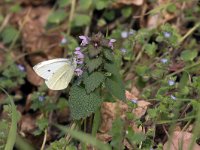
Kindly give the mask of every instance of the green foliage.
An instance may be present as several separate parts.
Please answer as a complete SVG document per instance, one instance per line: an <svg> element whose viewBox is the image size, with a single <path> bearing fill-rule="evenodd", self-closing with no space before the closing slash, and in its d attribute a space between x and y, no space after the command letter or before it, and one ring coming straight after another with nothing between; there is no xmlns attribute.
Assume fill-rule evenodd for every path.
<svg viewBox="0 0 200 150"><path fill-rule="evenodd" d="M133 128L128 128L126 132L127 132L126 137L127 138L128 138L131 143L134 144L139 144L144 141L146 137L145 136L142 132L140 133L136 133L131 129Z"/></svg>
<svg viewBox="0 0 200 150"><path fill-rule="evenodd" d="M185 61L193 61L193 59L197 56L198 52L195 50L184 50L181 54L181 58Z"/></svg>
<svg viewBox="0 0 200 150"><path fill-rule="evenodd" d="M49 16L48 21L49 23L54 24L58 24L62 22L63 20L64 22L64 20L67 16L66 12L63 10L59 10L55 11Z"/></svg>
<svg viewBox="0 0 200 150"><path fill-rule="evenodd" d="M16 141L17 131L17 123L20 119L20 117L19 113L18 113L15 105L13 100L7 92L1 87L0 87L2 92L7 95L8 99L9 105L5 105L4 107L5 115L6 113L5 118L1 118L3 119L2 126L3 124L2 129L0 126L0 131L2 135L3 138L2 141L0 140L1 141L3 145L1 146L6 148L3 149L8 150L10 150L14 148L14 145ZM8 133L6 134L7 138L6 143L4 143L5 141L5 133ZM5 126L7 123L7 129L6 131Z"/></svg>
<svg viewBox="0 0 200 150"><path fill-rule="evenodd" d="M112 53L109 49L105 49L103 50L104 56L105 58L110 61L114 61L114 57Z"/></svg>
<svg viewBox="0 0 200 150"><path fill-rule="evenodd" d="M98 94L93 93L87 94L85 90L81 87L77 86L73 86L70 90L69 105L71 111L71 115L73 119L77 119L76 120L81 118L85 118L90 115L97 110L102 101Z"/></svg>
<svg viewBox="0 0 200 150"><path fill-rule="evenodd" d="M88 15L82 14L76 14L72 23L73 26L78 27L84 26L89 24L90 22L90 17Z"/></svg>
<svg viewBox="0 0 200 150"><path fill-rule="evenodd" d="M8 66L7 69L3 70L2 75L0 75L1 84L0 82L1 87L2 87L6 89L14 88L20 85L24 84L24 79L26 75L26 73L22 71L18 68L16 64L12 64Z"/></svg>
<svg viewBox="0 0 200 150"><path fill-rule="evenodd" d="M3 41L3 43L8 44L12 43L15 39L16 41L16 38L18 38L19 31L15 28L12 26L7 26L3 31L1 35L1 37Z"/></svg>
<svg viewBox="0 0 200 150"><path fill-rule="evenodd" d="M122 15L126 18L130 17L132 13L132 7L126 7L121 10Z"/></svg>
<svg viewBox="0 0 200 150"><path fill-rule="evenodd" d="M118 82L114 81L111 79L107 78L106 80L106 84L105 82L107 90L114 96L120 100L125 100L125 93L124 95L125 91L123 86L120 86L120 84Z"/></svg>
<svg viewBox="0 0 200 150"><path fill-rule="evenodd" d="M112 147L116 150L120 150L124 149L124 147L122 143L123 143L123 128L124 124L122 120L119 118L118 118L114 120L112 126L111 132L110 132L112 136L112 140L111 143Z"/></svg>
<svg viewBox="0 0 200 150"><path fill-rule="evenodd" d="M90 135L80 131L74 130L71 129L60 125L54 125L64 133L66 133L66 132L74 138L78 140L83 143L88 144L100 150L111 150L111 147L109 145L102 142Z"/></svg>
<svg viewBox="0 0 200 150"><path fill-rule="evenodd" d="M105 79L104 74L103 74L99 72L94 72L90 75L84 80L85 88L88 94L89 93L90 93L100 86L100 85L104 80Z"/></svg>
<svg viewBox="0 0 200 150"><path fill-rule="evenodd" d="M43 131L44 133L44 131L48 126L48 119L44 118L41 118L37 120L36 124L38 128L35 132L34 130L34 135L40 135Z"/></svg>
<svg viewBox="0 0 200 150"><path fill-rule="evenodd" d="M11 120L11 111L5 108L9 106L5 106L4 109L4 113L7 113L7 117L5 118L1 118L0 125L0 149L4 149L6 144L7 139L9 131L10 124Z"/></svg>
<svg viewBox="0 0 200 150"><path fill-rule="evenodd" d="M153 57L155 54L157 47L158 46L154 43L150 44L149 43L145 45L144 50L145 48L145 54L146 52L148 56Z"/></svg>
<svg viewBox="0 0 200 150"><path fill-rule="evenodd" d="M103 15L104 16L106 20L110 21L114 20L115 16L115 14L114 10L108 10L110 11L105 11Z"/></svg>
<svg viewBox="0 0 200 150"><path fill-rule="evenodd" d="M92 5L92 1L94 0L90 0L84 1L86 0L80 0L79 5L81 10L88 10Z"/></svg>
<svg viewBox="0 0 200 150"><path fill-rule="evenodd" d="M111 2L107 0L94 0L93 3L94 4L96 9L99 10L101 10L107 7Z"/></svg>
<svg viewBox="0 0 200 150"><path fill-rule="evenodd" d="M66 146L66 139L64 138L60 138L59 140L52 142L48 148L46 149L49 150L56 150L60 149L61 150L61 149L70 150L76 150L76 147L72 145L70 145Z"/></svg>
<svg viewBox="0 0 200 150"><path fill-rule="evenodd" d="M86 65L88 68L89 73L93 72L94 70L99 68L102 63L102 57L98 57L98 58L91 59L87 58L85 59Z"/></svg>
<svg viewBox="0 0 200 150"><path fill-rule="evenodd" d="M71 0L58 0L58 6L62 8L63 7L65 7L69 5Z"/></svg>

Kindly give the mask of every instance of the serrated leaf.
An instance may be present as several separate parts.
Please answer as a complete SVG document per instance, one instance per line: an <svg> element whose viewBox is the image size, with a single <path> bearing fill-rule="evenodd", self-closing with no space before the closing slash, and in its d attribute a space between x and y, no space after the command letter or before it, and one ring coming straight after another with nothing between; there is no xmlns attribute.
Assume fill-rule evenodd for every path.
<svg viewBox="0 0 200 150"><path fill-rule="evenodd" d="M117 82L117 81L112 80L108 78L107 77L105 84L108 91L114 96L120 100L125 100L125 90L122 84Z"/></svg>
<svg viewBox="0 0 200 150"><path fill-rule="evenodd" d="M117 64L111 63L108 63L104 64L105 71L106 70L116 76L120 75L119 74L119 70L117 66L115 65Z"/></svg>
<svg viewBox="0 0 200 150"><path fill-rule="evenodd" d="M100 48L96 48L91 45L90 44L88 48L89 56L92 57L97 56L101 51L101 49Z"/></svg>
<svg viewBox="0 0 200 150"><path fill-rule="evenodd" d="M87 93L89 93L93 91L98 87L99 87L102 82L103 82L105 78L103 74L99 72L95 72L93 73L84 80L84 82Z"/></svg>
<svg viewBox="0 0 200 150"><path fill-rule="evenodd" d="M114 60L114 56L113 55L109 50L105 49L104 48L103 54L104 52L104 57L109 60L112 61Z"/></svg>
<svg viewBox="0 0 200 150"><path fill-rule="evenodd" d="M88 68L89 73L90 73L99 67L102 63L102 58L101 57L97 57L99 58L91 59L87 58L86 61L86 65Z"/></svg>
<svg viewBox="0 0 200 150"><path fill-rule="evenodd" d="M93 93L87 94L85 90L81 87L77 86L73 86L70 91L69 103L70 111L71 109L71 114L72 118L77 120L83 118L85 118L90 115L97 110L102 101L100 97L97 94Z"/></svg>

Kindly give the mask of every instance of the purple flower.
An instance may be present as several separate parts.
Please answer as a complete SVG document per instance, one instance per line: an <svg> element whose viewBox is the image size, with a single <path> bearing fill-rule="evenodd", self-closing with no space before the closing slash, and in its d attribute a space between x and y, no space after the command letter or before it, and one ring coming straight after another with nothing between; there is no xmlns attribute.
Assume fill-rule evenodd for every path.
<svg viewBox="0 0 200 150"><path fill-rule="evenodd" d="M86 36L79 36L79 37L82 41L80 45L83 46L87 45L89 42L89 38Z"/></svg>
<svg viewBox="0 0 200 150"><path fill-rule="evenodd" d="M78 59L83 59L84 58L84 54L80 51L76 51L75 50L74 55L75 53Z"/></svg>
<svg viewBox="0 0 200 150"><path fill-rule="evenodd" d="M124 54L128 51L124 48L121 48L120 51Z"/></svg>
<svg viewBox="0 0 200 150"><path fill-rule="evenodd" d="M122 39L123 38L127 38L129 34L127 31L122 31L121 34Z"/></svg>
<svg viewBox="0 0 200 150"><path fill-rule="evenodd" d="M76 51L80 51L82 49L80 47L76 47L75 49Z"/></svg>
<svg viewBox="0 0 200 150"><path fill-rule="evenodd" d="M131 102L135 104L137 104L139 102L135 99L131 99Z"/></svg>
<svg viewBox="0 0 200 150"><path fill-rule="evenodd" d="M67 42L67 40L64 36L61 40L61 44L66 44Z"/></svg>
<svg viewBox="0 0 200 150"><path fill-rule="evenodd" d="M168 61L168 59L164 58L160 60L163 64L166 64Z"/></svg>
<svg viewBox="0 0 200 150"><path fill-rule="evenodd" d="M171 99L176 100L176 97L172 95L170 95Z"/></svg>
<svg viewBox="0 0 200 150"><path fill-rule="evenodd" d="M170 32L166 32L166 31L162 34L164 34L164 37L168 38L172 35L171 34Z"/></svg>
<svg viewBox="0 0 200 150"><path fill-rule="evenodd" d="M45 98L44 96L39 96L38 99L40 102L43 102Z"/></svg>
<svg viewBox="0 0 200 150"><path fill-rule="evenodd" d="M112 49L113 49L113 43L117 41L114 39L110 39L109 44L108 42L108 46Z"/></svg>
<svg viewBox="0 0 200 150"><path fill-rule="evenodd" d="M25 71L25 67L23 65L19 64L17 66L20 71L24 72Z"/></svg>
<svg viewBox="0 0 200 150"><path fill-rule="evenodd" d="M79 64L83 64L83 60L77 60L76 63Z"/></svg>
<svg viewBox="0 0 200 150"><path fill-rule="evenodd" d="M78 68L74 70L76 71L75 72L77 76L83 75L82 74L83 72L84 71L79 68Z"/></svg>
<svg viewBox="0 0 200 150"><path fill-rule="evenodd" d="M169 80L168 83L171 87L172 86L176 83L172 80Z"/></svg>

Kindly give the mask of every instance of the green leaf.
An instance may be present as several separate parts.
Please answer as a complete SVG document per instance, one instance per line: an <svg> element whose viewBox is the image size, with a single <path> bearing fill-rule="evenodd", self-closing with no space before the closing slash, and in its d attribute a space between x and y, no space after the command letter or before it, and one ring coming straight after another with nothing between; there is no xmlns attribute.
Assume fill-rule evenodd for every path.
<svg viewBox="0 0 200 150"><path fill-rule="evenodd" d="M122 15L126 18L130 17L132 13L132 7L126 7L121 10Z"/></svg>
<svg viewBox="0 0 200 150"><path fill-rule="evenodd" d="M103 74L99 72L95 72L93 73L84 80L84 82L87 93L89 93L93 91L98 87L100 86L100 85L104 80L105 79L104 74Z"/></svg>
<svg viewBox="0 0 200 150"><path fill-rule="evenodd" d="M7 27L3 30L3 31L2 35L1 35L3 39L3 43L8 44L14 41L17 36L18 36L19 32L19 31L14 28L15 27L9 26Z"/></svg>
<svg viewBox="0 0 200 150"><path fill-rule="evenodd" d="M185 61L193 61L193 59L197 56L198 52L195 50L186 50L181 53L181 58Z"/></svg>
<svg viewBox="0 0 200 150"><path fill-rule="evenodd" d="M142 132L140 133L134 133L134 130L133 132L132 128L128 130L128 134L126 134L126 136L129 140L131 143L139 144L140 143L146 139L146 137Z"/></svg>
<svg viewBox="0 0 200 150"><path fill-rule="evenodd" d="M110 51L109 49L104 49L103 51L105 58L111 61L115 60L114 59L114 56L113 55Z"/></svg>
<svg viewBox="0 0 200 150"><path fill-rule="evenodd" d="M12 113L11 122L12 120L10 127L10 129L8 135L7 141L5 146L5 150L11 150L15 147L14 146L16 140L17 132L17 122L19 121L20 117L18 113L15 105L13 100L5 90L0 87L1 90L8 96L11 108Z"/></svg>
<svg viewBox="0 0 200 150"><path fill-rule="evenodd" d="M18 4L16 4L12 6L11 5L10 10L11 12L16 13L20 11L21 10L21 6Z"/></svg>
<svg viewBox="0 0 200 150"><path fill-rule="evenodd" d="M94 57L98 55L101 51L101 48L96 48L92 45L89 45L88 48L89 55L90 57Z"/></svg>
<svg viewBox="0 0 200 150"><path fill-rule="evenodd" d="M72 0L58 0L58 6L61 7L65 7L70 4L70 1Z"/></svg>
<svg viewBox="0 0 200 150"><path fill-rule="evenodd" d="M149 43L145 45L145 53L150 56L154 56L157 48L157 45L155 43L149 44Z"/></svg>
<svg viewBox="0 0 200 150"><path fill-rule="evenodd" d="M94 0L93 2L97 10L101 10L105 8L109 5L110 1L106 0Z"/></svg>
<svg viewBox="0 0 200 150"><path fill-rule="evenodd" d="M117 118L117 119L113 121L111 132L112 139L111 144L115 150L120 150L124 149L123 142L123 128L124 124L122 120L120 119L122 118Z"/></svg>
<svg viewBox="0 0 200 150"><path fill-rule="evenodd" d="M123 86L120 85L122 84L115 81L108 78L107 78L105 83L106 87L107 90L114 96L120 100L125 100L125 90Z"/></svg>
<svg viewBox="0 0 200 150"><path fill-rule="evenodd" d="M62 133L66 133L66 132L74 138L80 141L81 142L92 145L93 146L100 150L111 150L111 149L109 145L102 142L98 140L92 136L81 131L79 131L69 128L59 125L55 125L56 127L62 131L64 132Z"/></svg>
<svg viewBox="0 0 200 150"><path fill-rule="evenodd" d="M92 5L92 0L80 0L80 5L79 6L81 10L88 10Z"/></svg>
<svg viewBox="0 0 200 150"><path fill-rule="evenodd" d="M115 11L113 10L109 10L108 12L108 10L104 12L103 16L109 21L110 21L114 20L115 16Z"/></svg>
<svg viewBox="0 0 200 150"><path fill-rule="evenodd" d="M97 109L100 105L102 101L102 100L99 96L94 93L87 94L85 90L81 87L77 86L73 86L70 90L69 105L71 112L71 114L72 118L77 120L83 118L85 118L90 115L97 110Z"/></svg>
<svg viewBox="0 0 200 150"><path fill-rule="evenodd" d="M4 17L1 13L0 15L0 23L2 23L4 19Z"/></svg>
<svg viewBox="0 0 200 150"><path fill-rule="evenodd" d="M73 26L81 27L82 26L89 25L90 21L90 17L88 15L82 14L76 14L76 16L74 18L73 22Z"/></svg>
<svg viewBox="0 0 200 150"><path fill-rule="evenodd" d="M85 62L86 60L86 65L88 68L89 73L90 73L96 69L99 68L99 67L102 63L102 58L100 57L92 59L86 58Z"/></svg>
<svg viewBox="0 0 200 150"><path fill-rule="evenodd" d="M175 4L171 3L167 8L167 12L168 10L171 14L172 13L176 12L177 8Z"/></svg>
<svg viewBox="0 0 200 150"><path fill-rule="evenodd" d="M53 13L49 16L48 21L49 23L58 24L64 20L67 16L66 14L68 14L63 10L57 10L59 11L51 12Z"/></svg>
<svg viewBox="0 0 200 150"><path fill-rule="evenodd" d="M119 76L119 69L116 64L112 63L106 63L104 66L105 70L106 70L116 76Z"/></svg>

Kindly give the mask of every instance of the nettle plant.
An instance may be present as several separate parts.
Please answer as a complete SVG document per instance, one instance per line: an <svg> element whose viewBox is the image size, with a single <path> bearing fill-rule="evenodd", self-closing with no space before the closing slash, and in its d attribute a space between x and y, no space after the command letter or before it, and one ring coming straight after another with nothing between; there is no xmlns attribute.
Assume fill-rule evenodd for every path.
<svg viewBox="0 0 200 150"><path fill-rule="evenodd" d="M73 119L85 118L95 112L102 102L107 98L116 98L120 100L125 100L125 89L121 77L118 66L115 59L113 45L116 40L114 39L107 39L100 33L94 35L90 38L85 36L80 36L81 41L82 39L81 47L77 47L74 53L77 58L77 63L78 65L75 71L78 76L74 81L69 93L69 106L71 111L71 115Z"/></svg>

